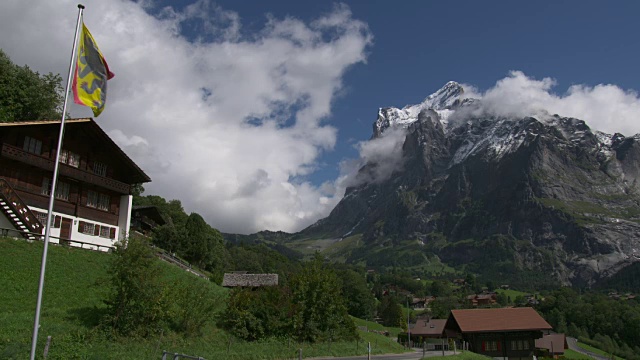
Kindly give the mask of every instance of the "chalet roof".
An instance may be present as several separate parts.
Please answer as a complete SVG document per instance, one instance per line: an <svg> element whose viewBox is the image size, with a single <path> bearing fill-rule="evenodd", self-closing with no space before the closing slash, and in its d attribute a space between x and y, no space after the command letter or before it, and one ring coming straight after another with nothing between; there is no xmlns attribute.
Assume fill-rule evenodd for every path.
<svg viewBox="0 0 640 360"><path fill-rule="evenodd" d="M465 333L470 332L489 332L512 331L541 330L550 330L553 328L532 308L526 306L521 308L478 309L452 310L448 321L454 321L458 326L461 332ZM451 327L448 322L447 327Z"/></svg>
<svg viewBox="0 0 640 360"><path fill-rule="evenodd" d="M542 336L544 337L535 340L535 348L546 349L554 354L564 354L564 351L567 346L565 334L550 334Z"/></svg>
<svg viewBox="0 0 640 360"><path fill-rule="evenodd" d="M166 224L167 222L160 212L157 206L149 205L137 205L132 207L132 217L134 217L138 214L142 216L145 216L154 221L159 226Z"/></svg>
<svg viewBox="0 0 640 360"><path fill-rule="evenodd" d="M419 336L419 335L441 336L444 330L447 319L429 319L431 320L423 319L418 319L415 325L411 330L411 334L414 335Z"/></svg>
<svg viewBox="0 0 640 360"><path fill-rule="evenodd" d="M131 184L143 183L151 181L150 177L143 172L138 166L102 129L92 118L76 118L72 119L65 119L65 125L72 126L79 126L86 127L87 130L101 140L108 144L117 155L120 156L123 162L129 170L130 180ZM44 120L35 120L0 123L0 127L42 126L59 126L62 120L54 120L46 119Z"/></svg>
<svg viewBox="0 0 640 360"><path fill-rule="evenodd" d="M223 279L222 286L227 287L250 287L273 286L278 285L278 274L247 274L229 273L225 273Z"/></svg>

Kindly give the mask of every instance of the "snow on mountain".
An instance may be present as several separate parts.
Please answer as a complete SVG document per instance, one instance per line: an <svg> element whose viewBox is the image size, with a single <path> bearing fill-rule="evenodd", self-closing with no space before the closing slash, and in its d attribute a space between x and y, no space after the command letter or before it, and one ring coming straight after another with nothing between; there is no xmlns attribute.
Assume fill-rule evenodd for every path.
<svg viewBox="0 0 640 360"><path fill-rule="evenodd" d="M456 82L450 81L437 91L426 98L422 103L415 105L408 105L401 109L393 107L380 108L378 114L378 118L374 125L374 137L380 136L384 130L390 127L397 126L407 127L412 123L418 120L418 115L422 110L431 109L438 113L440 121L446 129L448 117L455 111L455 107L463 100L464 90L462 86Z"/></svg>

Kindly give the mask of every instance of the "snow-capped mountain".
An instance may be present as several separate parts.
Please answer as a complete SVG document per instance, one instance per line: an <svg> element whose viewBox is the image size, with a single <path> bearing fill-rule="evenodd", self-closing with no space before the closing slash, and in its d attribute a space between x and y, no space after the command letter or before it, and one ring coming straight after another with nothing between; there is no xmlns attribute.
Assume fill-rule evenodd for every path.
<svg viewBox="0 0 640 360"><path fill-rule="evenodd" d="M386 130L395 127L405 128L401 165L387 178L368 181L376 163L365 164L360 171L360 181L348 189L343 199L329 216L303 231L301 235L330 234L338 238L360 234L363 245L350 253L346 260L376 266L403 263L408 266L421 266L437 259L453 267L465 265L467 271L506 277L514 282L538 281L588 285L613 274L623 267L640 260L640 135L630 137L593 131L583 120L546 114L524 117L509 117L474 111L462 112L466 108L482 108L482 100L467 98L461 84L450 82L419 104L402 108L380 108L373 129L373 138L383 136Z"/></svg>
<svg viewBox="0 0 640 360"><path fill-rule="evenodd" d="M388 128L396 126L407 127L418 120L418 115L424 110L430 109L437 112L439 121L443 124L445 131L447 128L447 121L450 115L453 114L458 107L472 104L478 101L476 99L466 97L464 89L461 85L451 80L436 92L430 95L422 102L416 105L408 105L401 109L393 107L380 108L378 112L378 117L373 126L373 137L378 137Z"/></svg>

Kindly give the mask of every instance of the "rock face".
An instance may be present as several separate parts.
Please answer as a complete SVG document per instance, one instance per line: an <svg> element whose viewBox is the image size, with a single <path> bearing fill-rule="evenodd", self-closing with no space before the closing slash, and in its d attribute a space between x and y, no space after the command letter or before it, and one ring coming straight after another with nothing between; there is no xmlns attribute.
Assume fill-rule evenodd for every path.
<svg viewBox="0 0 640 360"><path fill-rule="evenodd" d="M612 275L625 266L640 260L640 136L626 137L620 134L610 135L591 130L582 120L546 114L534 117L497 116L483 112L481 100L464 99L464 89L457 83L451 82L416 106L380 109L373 127L373 139L383 138L390 129L405 129L402 147L402 166L385 179L362 181L347 189L345 196L328 217L304 230L303 235L322 234L339 238L361 233L364 246L351 252L347 261L365 261L369 265L384 265L386 259L392 259L395 250L403 250L405 265L418 266L433 256L450 265L468 265L467 269L489 276L510 278L517 274L527 274L518 280L588 286L601 279ZM366 163L360 170L361 179L376 167L377 163ZM400 261L397 257L385 265Z"/></svg>

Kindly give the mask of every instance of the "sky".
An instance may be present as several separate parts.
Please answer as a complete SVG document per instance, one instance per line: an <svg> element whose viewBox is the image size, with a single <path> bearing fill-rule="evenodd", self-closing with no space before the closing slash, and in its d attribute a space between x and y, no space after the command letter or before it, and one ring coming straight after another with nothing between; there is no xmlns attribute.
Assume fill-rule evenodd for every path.
<svg viewBox="0 0 640 360"><path fill-rule="evenodd" d="M247 234L263 230L296 232L328 215L342 197L359 166L373 153L393 152L394 143L370 140L379 107L415 105L451 80L465 84L465 88L497 110L516 113L540 109L585 120L593 129L630 136L640 131L639 21L640 2L564 1L543 2L480 1L300 1L114 0L85 2L84 19L116 77L109 81L106 108L96 121L151 178L144 192L182 201L186 213L198 212L214 227L224 232ZM60 73L66 81L77 14L77 1L33 0L26 7L21 0L0 1L0 46L14 62L44 73ZM92 117L91 109L70 104L71 117Z"/></svg>

